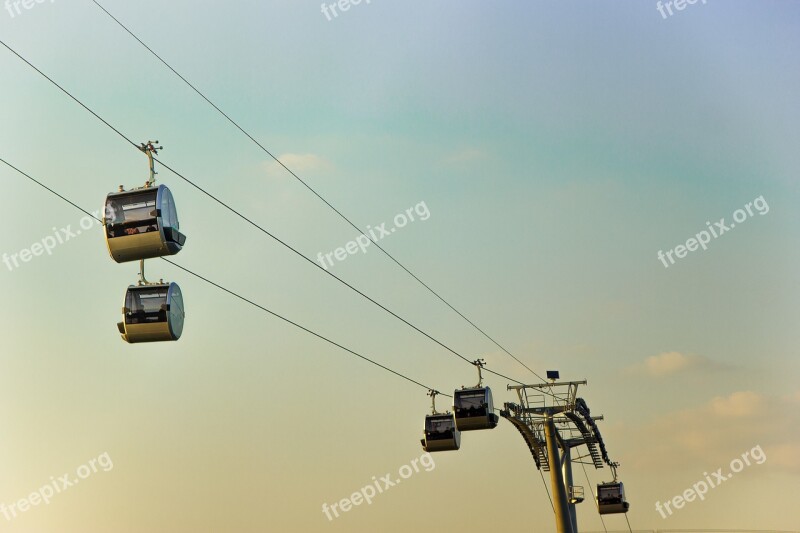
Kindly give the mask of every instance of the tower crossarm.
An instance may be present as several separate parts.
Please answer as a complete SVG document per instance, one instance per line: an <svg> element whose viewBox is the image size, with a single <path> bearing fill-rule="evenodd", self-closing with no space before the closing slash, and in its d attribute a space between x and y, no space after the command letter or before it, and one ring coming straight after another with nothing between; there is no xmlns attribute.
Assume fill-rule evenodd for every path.
<svg viewBox="0 0 800 533"><path fill-rule="evenodd" d="M520 433L528 446L532 456L538 469L546 471L550 470L550 461L549 461L544 440L538 435L536 430L530 417L525 417L524 412L519 406L509 403L505 404L506 409L500 411L500 415L508 420Z"/></svg>
<svg viewBox="0 0 800 533"><path fill-rule="evenodd" d="M609 457L601 434L595 421L591 416L589 408L584 399L580 398L576 398L576 411L583 417L590 428L598 445L599 446L602 460L613 469L619 465L611 461Z"/></svg>
<svg viewBox="0 0 800 533"><path fill-rule="evenodd" d="M588 449L588 453L591 458L595 468L599 469L603 467L603 461L600 453L597 448L595 436L576 412L565 412L564 414L566 415L579 431L582 437L582 443L586 445Z"/></svg>

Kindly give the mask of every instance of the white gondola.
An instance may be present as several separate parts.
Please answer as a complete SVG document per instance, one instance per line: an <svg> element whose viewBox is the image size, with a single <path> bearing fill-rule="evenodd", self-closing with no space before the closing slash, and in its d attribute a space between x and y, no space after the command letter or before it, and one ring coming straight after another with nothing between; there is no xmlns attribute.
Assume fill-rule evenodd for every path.
<svg viewBox="0 0 800 533"><path fill-rule="evenodd" d="M420 441L424 451L429 452L459 450L461 438L460 432L456 426L454 414L449 412L443 413L437 413L435 406L435 397L439 392L432 390L428 394L432 400L432 414L426 416L423 437Z"/></svg>
<svg viewBox="0 0 800 533"><path fill-rule="evenodd" d="M474 388L463 388L454 392L454 412L457 428L461 431L465 431L491 429L497 426L499 418L494 412L492 394L489 387L476 387Z"/></svg>
<svg viewBox="0 0 800 533"><path fill-rule="evenodd" d="M152 186L149 181L146 187L107 194L103 220L108 251L112 258L118 263L172 255L180 252L187 238L179 231L179 223L174 199L170 191L165 185Z"/></svg>
<svg viewBox="0 0 800 533"><path fill-rule="evenodd" d="M599 515L608 514L627 513L630 506L625 497L624 485L620 482L614 482L597 484L597 500Z"/></svg>
<svg viewBox="0 0 800 533"><path fill-rule="evenodd" d="M129 343L168 341L174 341L179 339L182 333L185 317L183 300L180 288L176 283L160 283L137 286L130 286L127 291L123 311L123 321L118 323L118 329L123 339Z"/></svg>
<svg viewBox="0 0 800 533"><path fill-rule="evenodd" d="M482 387L482 367L486 364L481 358L473 362L478 371L479 381L476 387L463 387L459 390L455 390L453 406L456 425L459 431L465 431L491 429L497 426L499 418L494 412L492 394L489 387Z"/></svg>

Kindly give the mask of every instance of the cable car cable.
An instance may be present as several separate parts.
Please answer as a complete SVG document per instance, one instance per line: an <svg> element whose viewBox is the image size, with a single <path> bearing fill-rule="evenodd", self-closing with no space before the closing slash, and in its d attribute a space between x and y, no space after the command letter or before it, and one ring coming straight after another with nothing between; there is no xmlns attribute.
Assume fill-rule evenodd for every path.
<svg viewBox="0 0 800 533"><path fill-rule="evenodd" d="M388 367L316 332L261 305L245 297L166 258L162 257L161 259L211 285L247 303L306 332L359 358L427 390L435 390L433 388ZM103 222L89 212L23 171L0 157L0 161L17 172L95 220L101 223ZM442 393L437 393L447 397L452 397Z"/></svg>
<svg viewBox="0 0 800 533"><path fill-rule="evenodd" d="M318 338L393 374L421 387L427 390L436 390L369 358L300 324L273 311L229 289L185 267L174 262L166 257L162 257L161 259L174 266L203 281L269 314L294 326ZM444 396L450 397L452 396L440 393Z"/></svg>
<svg viewBox="0 0 800 533"><path fill-rule="evenodd" d="M629 533L633 533L630 523L626 512L624 515L626 520L627 526L628 524Z"/></svg>
<svg viewBox="0 0 800 533"><path fill-rule="evenodd" d="M318 269L327 274L396 318L469 364L474 364L471 360L448 346L350 284L299 251L218 198L158 159L152 158L165 168L216 202L291 251ZM140 150L139 146L73 95L39 69L8 45L0 39L1 44L29 66L90 113L138 150ZM512 378L487 368L487 372L518 384L523 385L524 383ZM551 392L551 396L556 397Z"/></svg>
<svg viewBox="0 0 800 533"><path fill-rule="evenodd" d="M548 486L541 469L537 469L539 472L542 480L552 508L555 513L555 511L554 504L550 493L549 486Z"/></svg>
<svg viewBox="0 0 800 533"><path fill-rule="evenodd" d="M597 501L595 493L592 487L592 483L589 478L586 468L585 463L581 462L581 465L587 481L587 484L593 497L593 503L595 507L598 511L597 515L600 519L605 533L609 533L608 532L606 525L603 518L603 515L599 513L599 505Z"/></svg>
<svg viewBox="0 0 800 533"><path fill-rule="evenodd" d="M360 228L305 181L287 166L248 132L175 69L110 12L96 0L92 0L95 5L105 13L124 30L220 114L229 122L298 181L332 210L342 219L358 232L363 233ZM374 240L371 236L367 235L368 239L385 255L448 307L499 348L538 378L545 381L542 377L451 304L437 292Z"/></svg>
<svg viewBox="0 0 800 533"><path fill-rule="evenodd" d="M216 202L294 253L319 270L323 272L358 294L446 350L471 365L473 364L472 360L450 347L368 295L338 276L275 235L259 225L189 179L160 160L154 157L159 164ZM487 368L486 371L497 376L521 385L525 383Z"/></svg>
<svg viewBox="0 0 800 533"><path fill-rule="evenodd" d="M0 161L9 167L35 183L49 192L66 202L91 218L103 223L92 214L51 188L31 176L2 158L0 158Z"/></svg>
<svg viewBox="0 0 800 533"><path fill-rule="evenodd" d="M107 126L130 144L138 149L138 145L105 120L82 102L75 97L60 85L13 49L0 39L0 43L7 49L15 55L42 76L49 81L60 90L69 97Z"/></svg>

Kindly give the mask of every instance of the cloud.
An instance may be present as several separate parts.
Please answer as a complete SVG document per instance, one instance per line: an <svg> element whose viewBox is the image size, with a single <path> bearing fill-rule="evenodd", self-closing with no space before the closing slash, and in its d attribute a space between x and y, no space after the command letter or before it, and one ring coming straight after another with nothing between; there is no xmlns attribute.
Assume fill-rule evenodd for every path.
<svg viewBox="0 0 800 533"><path fill-rule="evenodd" d="M712 399L708 407L709 412L716 416L726 418L745 418L755 415L764 409L766 401L763 397L752 391L743 391L741 392L736 392L726 397L716 397Z"/></svg>
<svg viewBox="0 0 800 533"><path fill-rule="evenodd" d="M296 174L302 178L307 174L312 173L332 170L333 166L329 161L315 154L303 154L286 153L277 157L282 163ZM264 164L268 177L275 179L292 177L277 161L269 161Z"/></svg>
<svg viewBox="0 0 800 533"><path fill-rule="evenodd" d="M659 378L685 372L692 369L720 369L722 366L705 357L694 355L688 355L673 351L647 357L644 362L633 365L626 370L630 373L635 374L645 375L656 378Z"/></svg>
<svg viewBox="0 0 800 533"><path fill-rule="evenodd" d="M699 468L709 468L716 464L722 465L754 446L762 446L768 458L767 463L776 470L784 470L800 475L800 446L796 442L796 433L791 428L800 427L800 410L786 408L787 397L771 396L748 390L713 397L700 405L653 417L647 422L636 428L629 428L631 438L636 440L640 451L634 461L638 467L650 469ZM800 396L800 391L789 396L790 398Z"/></svg>
<svg viewBox="0 0 800 533"><path fill-rule="evenodd" d="M658 377L675 373L686 369L691 366L692 362L691 358L678 352L666 352L658 355L648 357L645 361L644 365L646 372L652 376Z"/></svg>
<svg viewBox="0 0 800 533"><path fill-rule="evenodd" d="M800 445L790 443L786 443L772 447L767 449L767 460L772 466L794 472L800 473Z"/></svg>

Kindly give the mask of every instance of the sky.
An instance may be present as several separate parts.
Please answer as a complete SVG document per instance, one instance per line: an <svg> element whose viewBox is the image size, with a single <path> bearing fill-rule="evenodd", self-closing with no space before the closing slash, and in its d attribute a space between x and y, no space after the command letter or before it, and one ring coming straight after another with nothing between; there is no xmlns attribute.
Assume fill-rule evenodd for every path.
<svg viewBox="0 0 800 533"><path fill-rule="evenodd" d="M301 1L103 1L105 7L363 231L396 226L379 244L538 374L557 369L564 380L588 380L578 391L594 413L627 492L633 530L720 529L800 530L800 512L794 498L800 477L800 397L797 326L800 273L798 193L800 94L800 4L788 1L700 0L670 14L650 0L541 2L363 1L333 15L328 3ZM0 216L0 505L0 530L12 532L174 532L225 531L406 532L435 524L463 532L509 527L544 532L556 531L546 488L520 435L506 420L490 431L464 433L461 450L424 456L419 441L430 404L424 386L447 392L476 382L475 368L293 254L161 166L157 179L172 189L187 243L174 262L425 385L417 386L298 329L161 260L147 261L147 276L180 283L187 313L183 336L177 342L127 345L115 329L127 285L137 282L137 265L111 261L97 223L1 163L3 206ZM88 0L50 0L0 9L0 38L134 142L160 140L162 161L315 261L359 235ZM0 157L87 210L101 209L106 193L147 180L147 158L6 49L0 46ZM329 270L468 359L483 357L494 372L528 384L540 381L373 247L328 264ZM589 496L578 508L579 531L628 531L622 515L599 516L588 493L611 472L576 468L575 479ZM323 509L415 464L425 466L366 502L329 519ZM664 503L716 479L713 472L731 473L702 496L663 512ZM517 400L509 379L488 375L496 406ZM416 220L398 228L394 218L410 209ZM45 254L37 247L57 236L64 240Z"/></svg>

